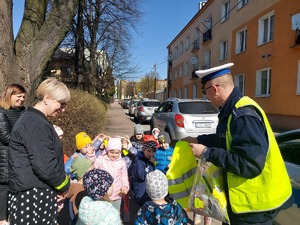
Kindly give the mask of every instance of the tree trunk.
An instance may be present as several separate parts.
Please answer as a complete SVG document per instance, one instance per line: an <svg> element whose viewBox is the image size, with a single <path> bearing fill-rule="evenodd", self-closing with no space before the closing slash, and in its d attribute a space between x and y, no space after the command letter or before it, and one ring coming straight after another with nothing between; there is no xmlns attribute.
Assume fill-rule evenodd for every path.
<svg viewBox="0 0 300 225"><path fill-rule="evenodd" d="M29 91L27 104L32 104L34 99L33 93L41 80L42 74L57 48L68 32L73 18L75 16L78 0L67 1L63 0L53 0L48 13L47 10L50 1L46 0L26 0L25 3L24 15L22 21L21 26L15 41L13 40L12 11L12 0L0 0L0 32L1 36L0 41L0 80L2 87L8 83L13 82L21 83L27 87Z"/></svg>

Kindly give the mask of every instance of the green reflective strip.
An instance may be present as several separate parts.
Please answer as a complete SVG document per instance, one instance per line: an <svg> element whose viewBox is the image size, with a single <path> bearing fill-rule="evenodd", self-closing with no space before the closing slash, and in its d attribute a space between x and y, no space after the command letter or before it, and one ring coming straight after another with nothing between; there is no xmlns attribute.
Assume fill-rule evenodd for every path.
<svg viewBox="0 0 300 225"><path fill-rule="evenodd" d="M66 185L69 181L69 179L67 175L66 176L66 177L64 181L59 185L54 188L58 190L59 190Z"/></svg>
<svg viewBox="0 0 300 225"><path fill-rule="evenodd" d="M168 180L168 184L169 186L176 185L184 183L184 180L186 180L193 176L194 175L195 175L197 167L195 167L193 168L187 172L181 175L182 176L174 179Z"/></svg>

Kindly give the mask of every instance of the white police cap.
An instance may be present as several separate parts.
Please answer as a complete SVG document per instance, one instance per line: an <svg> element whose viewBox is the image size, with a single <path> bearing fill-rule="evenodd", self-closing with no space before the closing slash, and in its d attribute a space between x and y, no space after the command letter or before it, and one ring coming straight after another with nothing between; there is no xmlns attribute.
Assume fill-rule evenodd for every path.
<svg viewBox="0 0 300 225"><path fill-rule="evenodd" d="M230 67L231 67L235 64L231 63L229 63L219 66L204 70L199 70L195 71L195 73L199 78L200 76L202 84L204 84L208 81L220 76L230 73Z"/></svg>

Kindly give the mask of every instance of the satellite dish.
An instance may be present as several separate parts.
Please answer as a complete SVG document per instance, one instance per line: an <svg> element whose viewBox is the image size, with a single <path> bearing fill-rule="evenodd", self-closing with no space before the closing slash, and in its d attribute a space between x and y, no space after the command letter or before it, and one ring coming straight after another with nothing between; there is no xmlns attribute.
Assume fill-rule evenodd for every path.
<svg viewBox="0 0 300 225"><path fill-rule="evenodd" d="M191 59L191 63L192 65L196 65L198 61L197 57L192 57Z"/></svg>

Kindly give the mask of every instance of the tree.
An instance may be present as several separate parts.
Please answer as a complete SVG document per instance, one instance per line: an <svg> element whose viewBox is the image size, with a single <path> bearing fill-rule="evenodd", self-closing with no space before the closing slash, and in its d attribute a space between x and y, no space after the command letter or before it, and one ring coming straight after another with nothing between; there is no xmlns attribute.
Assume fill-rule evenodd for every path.
<svg viewBox="0 0 300 225"><path fill-rule="evenodd" d="M0 22L0 78L1 90L7 84L13 82L18 82L24 84L29 90L29 98L33 101L32 90L40 83L43 71L46 67L48 62L51 58L69 30L72 20L76 13L76 8L79 0L65 1L67 0L26 0L23 19L16 38L14 41L12 18L12 9L13 5L12 0L0 0L0 13L1 17Z"/></svg>
<svg viewBox="0 0 300 225"><path fill-rule="evenodd" d="M147 97L149 93L153 92L154 90L154 85L155 75L152 73L148 73L137 83L137 87L140 91L144 97Z"/></svg>
<svg viewBox="0 0 300 225"><path fill-rule="evenodd" d="M131 56L129 52L130 48L131 36L132 31L136 31L136 27L141 16L140 5L141 0L80 0L78 10L77 17L74 21L72 31L69 36L73 36L73 38L68 38L63 44L68 48L76 48L75 59L77 76L83 77L83 79L76 79L79 81L81 80L85 83L77 87L84 87L84 90L97 95L106 97L112 93L106 88L107 84L107 80L123 77L134 72L136 68L130 60ZM110 93L106 93L107 89ZM70 44L69 40L73 41ZM109 84L114 86L114 83ZM74 47L69 47L73 45Z"/></svg>

